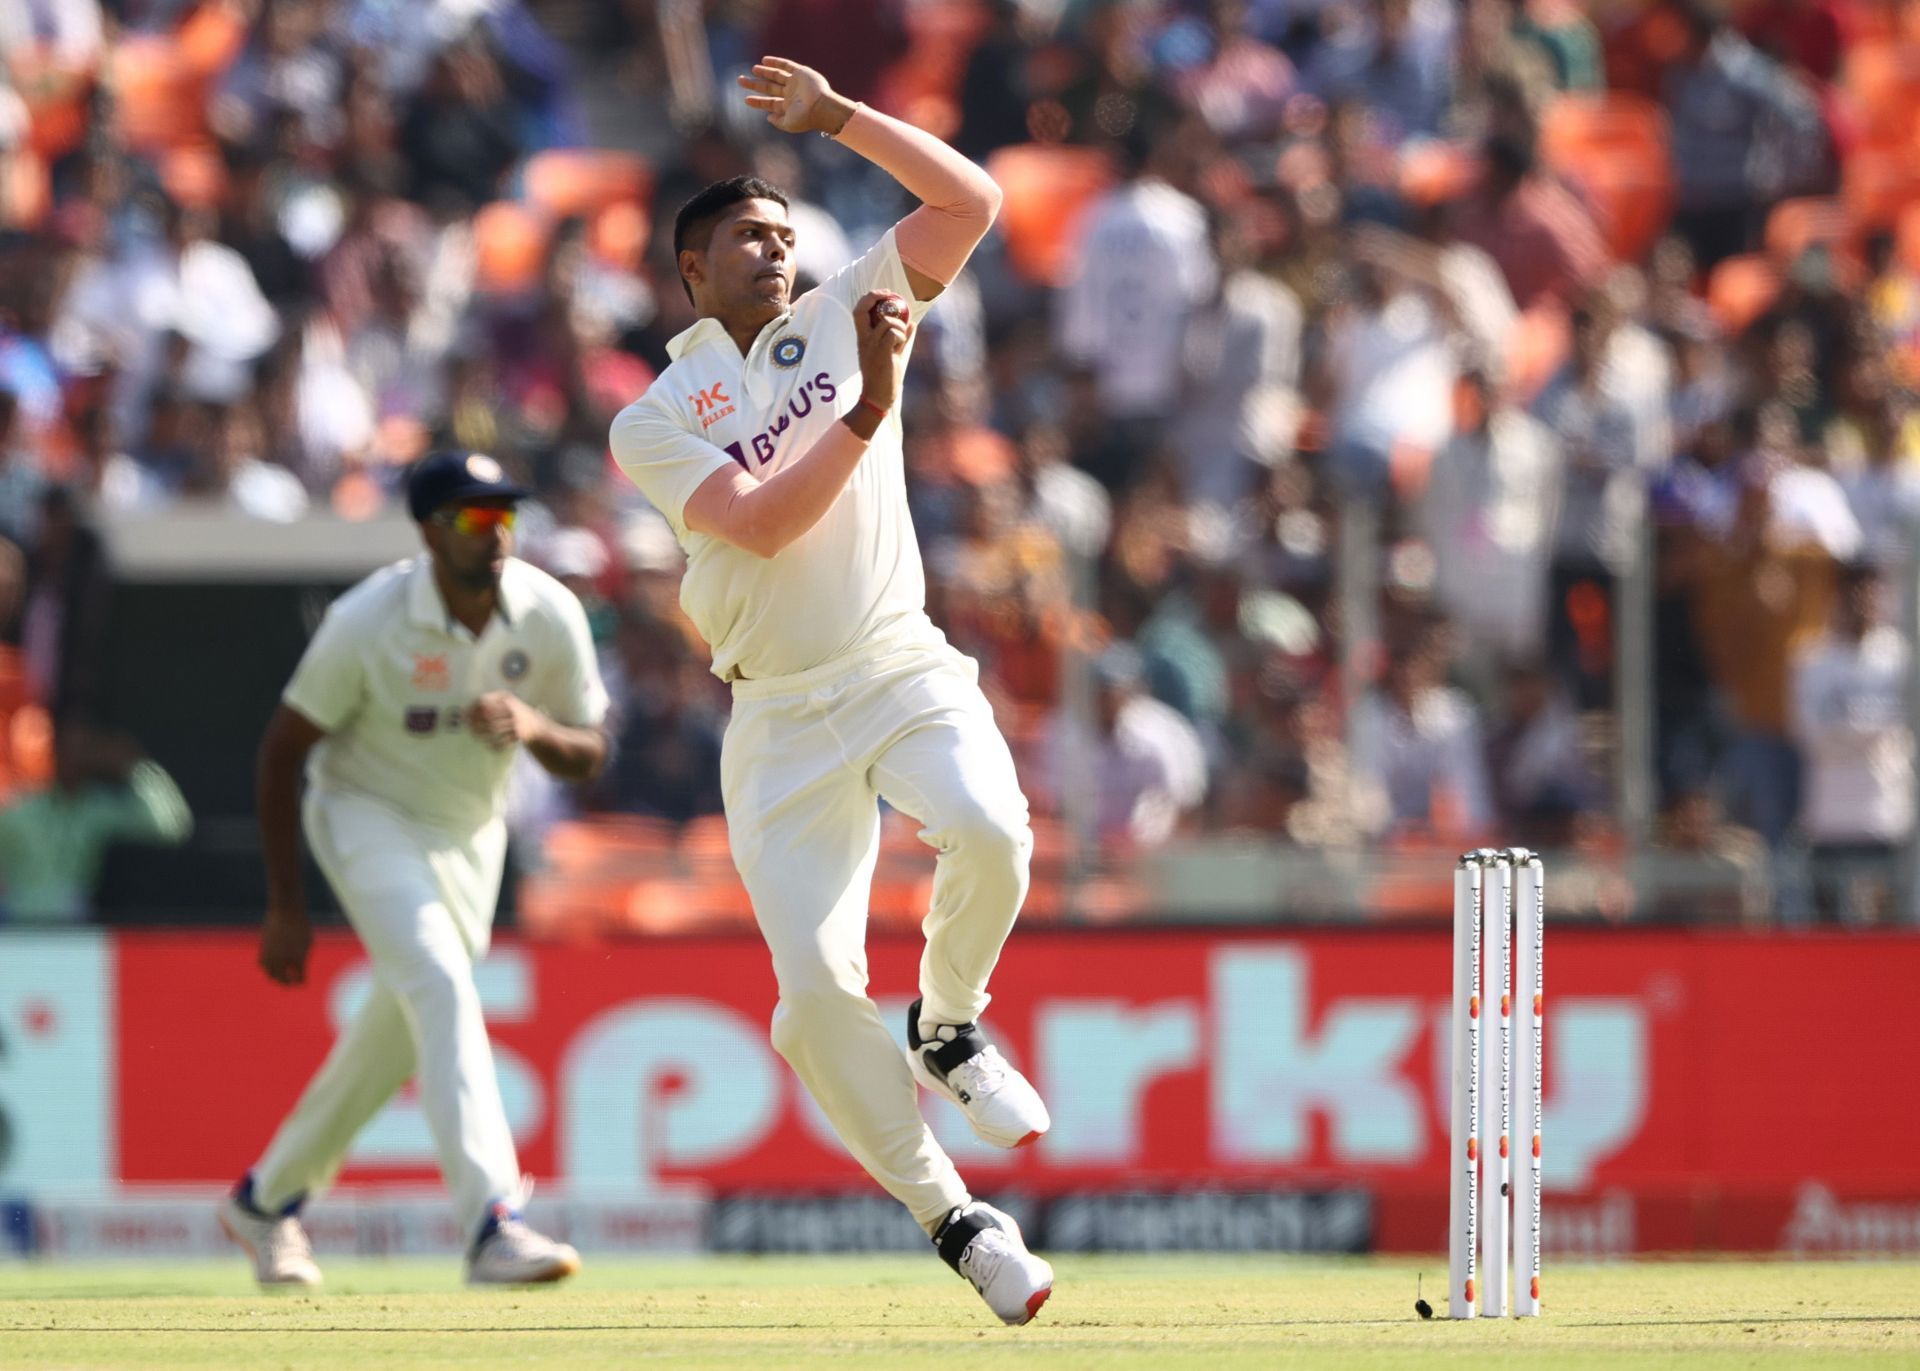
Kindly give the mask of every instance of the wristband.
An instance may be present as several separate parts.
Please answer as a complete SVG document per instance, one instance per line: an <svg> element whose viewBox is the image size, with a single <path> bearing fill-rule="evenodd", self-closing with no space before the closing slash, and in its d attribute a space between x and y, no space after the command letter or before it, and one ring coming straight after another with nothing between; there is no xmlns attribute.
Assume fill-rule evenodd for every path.
<svg viewBox="0 0 1920 1371"><path fill-rule="evenodd" d="M859 401L859 405L873 411L883 423L889 416L890 410L880 407L863 394Z"/></svg>

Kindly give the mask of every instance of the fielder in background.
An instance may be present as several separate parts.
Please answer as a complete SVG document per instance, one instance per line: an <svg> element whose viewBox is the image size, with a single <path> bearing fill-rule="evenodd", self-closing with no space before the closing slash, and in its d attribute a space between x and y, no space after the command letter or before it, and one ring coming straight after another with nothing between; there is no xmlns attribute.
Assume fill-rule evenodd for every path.
<svg viewBox="0 0 1920 1371"><path fill-rule="evenodd" d="M1026 893L1032 838L1011 755L978 684L978 666L949 645L924 612L925 580L906 498L897 402L914 326L991 225L1001 194L983 171L929 135L843 98L814 70L771 56L741 80L749 104L784 132L826 134L885 169L923 203L859 259L794 301L795 237L782 191L754 177L715 183L687 202L674 224L678 268L700 319L668 345L672 364L612 425L618 463L668 520L689 556L680 601L713 650L715 673L734 687L721 773L732 851L773 959L779 990L771 1037L859 1162L925 1227L938 1251L1008 1324L1026 1323L1050 1294L1053 1270L1028 1251L1014 1220L973 1198L919 1115L915 1080L955 1103L987 1143L1014 1148L1049 1128L1043 1102L978 1028L989 977ZM918 821L922 840L939 853L916 1001L907 1014L905 1061L867 993L866 927L882 800Z"/></svg>
<svg viewBox="0 0 1920 1371"><path fill-rule="evenodd" d="M220 1210L224 1227L251 1257L261 1284L312 1284L321 1279L298 1216L302 1203L330 1183L357 1132L412 1077L464 1232L473 1234L465 1269L471 1283L511 1284L562 1279L580 1267L575 1250L532 1231L519 1216L527 1194L497 1082L472 968L488 947L505 851L503 800L517 745L526 747L551 774L576 782L596 775L608 751L601 724L608 704L577 598L545 573L510 556L516 503L527 494L482 454L435 454L411 473L407 498L428 552L375 573L333 604L300 663L264 738L259 757L258 804L269 889L259 962L269 977L288 986L302 985L311 937L300 879L296 818L373 966L374 988L264 1153ZM308 774L304 806L298 798L302 764Z"/></svg>

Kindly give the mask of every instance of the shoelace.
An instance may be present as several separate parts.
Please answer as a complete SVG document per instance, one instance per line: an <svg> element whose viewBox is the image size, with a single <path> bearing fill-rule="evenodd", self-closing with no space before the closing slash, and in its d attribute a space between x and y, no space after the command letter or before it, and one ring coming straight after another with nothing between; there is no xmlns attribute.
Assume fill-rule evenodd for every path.
<svg viewBox="0 0 1920 1371"><path fill-rule="evenodd" d="M978 1234L968 1246L958 1263L976 1289L984 1292L1013 1252L1006 1237L997 1230L987 1229Z"/></svg>
<svg viewBox="0 0 1920 1371"><path fill-rule="evenodd" d="M995 1047L989 1047L961 1064L948 1074L950 1083L977 1097L991 1094L1005 1084L1007 1077L1007 1064Z"/></svg>

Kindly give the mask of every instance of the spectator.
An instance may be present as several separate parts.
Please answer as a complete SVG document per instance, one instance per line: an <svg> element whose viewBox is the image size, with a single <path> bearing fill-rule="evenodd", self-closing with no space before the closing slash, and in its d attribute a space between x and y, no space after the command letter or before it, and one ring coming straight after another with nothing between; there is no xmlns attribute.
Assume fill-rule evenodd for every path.
<svg viewBox="0 0 1920 1371"><path fill-rule="evenodd" d="M1633 866L1634 886L1640 897L1636 912L1645 919L1709 925L1753 924L1766 917L1772 904L1766 846L1750 831L1727 821L1711 792L1692 788L1674 796L1658 819L1651 847L1635 855Z"/></svg>
<svg viewBox="0 0 1920 1371"><path fill-rule="evenodd" d="M1424 531L1435 562L1434 601L1459 629L1468 658L1517 660L1536 650L1543 637L1548 607L1548 570L1553 551L1561 492L1561 451L1551 431L1508 400L1484 369L1472 369L1460 379L1455 435L1443 446L1432 464L1422 506Z"/></svg>
<svg viewBox="0 0 1920 1371"><path fill-rule="evenodd" d="M907 51L906 7L901 0L786 0L767 8L755 53L777 53L823 72L835 90L851 100L870 102L881 100L881 75Z"/></svg>
<svg viewBox="0 0 1920 1371"><path fill-rule="evenodd" d="M106 680L111 582L102 541L97 531L84 521L72 490L57 486L47 488L40 501L37 539L28 548L27 582L20 629L24 666L32 697L56 714L93 714L104 706L108 685Z"/></svg>
<svg viewBox="0 0 1920 1371"><path fill-rule="evenodd" d="M1353 100L1367 107L1378 136L1387 147L1396 148L1409 139L1439 134L1452 87L1452 49L1456 24L1451 6L1427 0L1373 0L1361 5L1326 10L1328 33L1306 68L1305 85L1329 103Z"/></svg>
<svg viewBox="0 0 1920 1371"><path fill-rule="evenodd" d="M1862 529L1863 553L1882 572L1906 585L1905 574L1910 566L1916 523L1920 523L1920 467L1903 448L1901 414L1891 398L1874 405L1862 433L1862 466L1842 479L1850 509Z"/></svg>
<svg viewBox="0 0 1920 1371"><path fill-rule="evenodd" d="M1215 296L1218 269L1208 237L1204 210L1168 180L1169 141L1163 138L1133 149L1134 169L1130 177L1091 207L1075 252L1076 272L1057 296L1055 322L1061 351L1068 362L1091 369L1107 417L1122 424L1156 425L1170 416L1178 399L1189 324L1197 308Z"/></svg>
<svg viewBox="0 0 1920 1371"><path fill-rule="evenodd" d="M37 457L25 444L24 426L17 396L12 391L0 390L0 536L18 545L29 545L34 537L44 482Z"/></svg>
<svg viewBox="0 0 1920 1371"><path fill-rule="evenodd" d="M175 846L185 841L192 829L192 815L172 778L128 739L112 736L69 716L55 730L55 782L46 789L16 795L0 808L0 908L14 922L67 923L83 921L91 915L94 889L107 847L118 840Z"/></svg>
<svg viewBox="0 0 1920 1371"><path fill-rule="evenodd" d="M987 0L988 27L969 55L959 89L960 127L953 145L971 160L983 163L1000 147L1027 142L1030 92L1028 65L1034 55L1034 45L1027 34L1020 0Z"/></svg>
<svg viewBox="0 0 1920 1371"><path fill-rule="evenodd" d="M1356 706L1351 727L1354 782L1365 794L1381 796L1385 803L1364 802L1365 812L1380 816L1375 832L1418 828L1465 840L1483 832L1494 816L1480 723L1475 707L1464 693L1445 684L1443 651L1439 635L1429 629L1411 647L1394 655L1383 687L1369 692Z"/></svg>
<svg viewBox="0 0 1920 1371"><path fill-rule="evenodd" d="M238 398L250 385L252 365L278 338L279 322L242 255L211 237L215 219L209 211L157 196L148 201L158 235L133 237L115 258L83 264L67 295L59 329L67 364L84 368L94 359L109 358L121 366L115 417L128 433L142 431L149 399L157 392L176 384L195 400L225 403Z"/></svg>
<svg viewBox="0 0 1920 1371"><path fill-rule="evenodd" d="M182 493L197 499L222 501L236 513L252 518L281 524L298 520L306 513L309 498L298 479L290 471L263 460L264 437L257 410L248 402L208 408L203 424L211 439Z"/></svg>
<svg viewBox="0 0 1920 1371"><path fill-rule="evenodd" d="M1551 674L1537 664L1519 663L1507 670L1499 718L1488 741L1489 765L1497 808L1521 841L1531 846L1553 848L1571 843L1576 818L1591 812L1602 796L1584 754L1579 719Z"/></svg>
<svg viewBox="0 0 1920 1371"><path fill-rule="evenodd" d="M1702 270L1755 245L1766 212L1782 198L1816 192L1828 176L1827 139L1816 104L1796 81L1721 19L1708 0L1678 0L1674 7L1686 40L1678 58L1663 76L1662 94L1671 119L1671 144L1678 198L1675 227L1691 246Z"/></svg>
<svg viewBox="0 0 1920 1371"><path fill-rule="evenodd" d="M1823 915L1849 923L1872 921L1891 913L1898 857L1914 826L1913 722L1908 714L1909 644L1887 621L1885 583L1871 567L1851 564L1839 573L1831 631L1799 649L1792 669L1791 733L1800 748L1806 773L1800 823L1811 845L1810 861L1817 907Z"/></svg>
<svg viewBox="0 0 1920 1371"><path fill-rule="evenodd" d="M1550 61L1554 85L1561 91L1594 91L1605 86L1604 58L1601 36L1584 8L1570 0L1528 0L1513 17L1513 30L1516 40L1536 46Z"/></svg>
<svg viewBox="0 0 1920 1371"><path fill-rule="evenodd" d="M1549 649L1556 671L1580 708L1599 708L1610 698L1613 649L1610 630L1617 578L1629 568L1643 536L1646 485L1657 453L1647 438L1648 410L1659 410L1658 422L1664 432L1664 384L1651 405L1634 389L1638 376L1620 363L1619 320L1606 296L1597 293L1572 315L1572 355L1536 400L1535 413L1558 436L1564 456L1563 494L1555 536L1549 595Z"/></svg>
<svg viewBox="0 0 1920 1371"><path fill-rule="evenodd" d="M170 499L169 493L154 475L113 442L112 416L104 404L84 408L74 419L76 485L94 512L121 515L154 511Z"/></svg>
<svg viewBox="0 0 1920 1371"><path fill-rule="evenodd" d="M1072 815L1077 795L1089 804L1102 842L1116 849L1150 849L1165 844L1206 796L1208 777L1205 753L1198 735L1178 712L1144 692L1144 662L1132 645L1121 641L1108 648L1092 665L1097 694L1095 732L1087 733L1063 712L1051 719L1040 774L1027 779L1039 806L1053 813Z"/></svg>
<svg viewBox="0 0 1920 1371"><path fill-rule="evenodd" d="M1067 438L1057 427L1036 423L1027 429L1020 444L1016 471L1026 498L1026 517L1049 528L1070 558L1091 564L1107 546L1112 524L1111 499L1098 481L1066 462Z"/></svg>
<svg viewBox="0 0 1920 1371"><path fill-rule="evenodd" d="M1610 257L1590 214L1569 192L1537 170L1534 147L1522 140L1505 134L1490 139L1483 149L1484 169L1479 186L1456 206L1454 229L1460 239L1484 249L1499 266L1519 307L1524 310L1544 301L1575 302L1600 281Z"/></svg>
<svg viewBox="0 0 1920 1371"><path fill-rule="evenodd" d="M1345 489L1377 495L1383 493L1395 463L1410 451L1431 454L1448 438L1452 427L1452 389L1457 373L1447 313L1439 297L1373 261L1361 261L1351 270L1346 297L1327 314L1319 385L1329 417L1328 457Z"/></svg>
<svg viewBox="0 0 1920 1371"><path fill-rule="evenodd" d="M237 145L256 144L277 115L294 115L302 143L328 145L338 140L345 69L327 31L330 6L313 0L269 0L261 6L260 22L245 50L228 70L211 107L216 127L224 140Z"/></svg>
<svg viewBox="0 0 1920 1371"><path fill-rule="evenodd" d="M618 607L609 602L602 590L611 566L611 554L599 535L588 529L576 527L562 527L545 539L538 548L528 548L532 559L576 596L581 602L596 649L603 652L612 648L617 625Z"/></svg>
<svg viewBox="0 0 1920 1371"><path fill-rule="evenodd" d="M635 618L622 626L618 634L620 669L609 682L615 705L614 751L598 792L601 802L615 811L657 817L678 824L722 811L720 787L720 745L725 723L705 703L709 680L683 635L667 624Z"/></svg>
<svg viewBox="0 0 1920 1371"><path fill-rule="evenodd" d="M1731 813L1779 854L1800 806L1801 759L1787 734L1789 666L1803 640L1824 628L1833 600L1833 558L1818 542L1792 537L1774 525L1770 485L1757 481L1745 485L1729 532L1724 538L1705 540L1695 603L1706 659L1722 694L1733 732L1725 762Z"/></svg>
<svg viewBox="0 0 1920 1371"><path fill-rule="evenodd" d="M1297 83L1293 65L1281 52L1247 32L1248 6L1244 0L1210 0L1205 27L1207 59L1181 72L1175 84L1184 101L1223 139L1249 141L1269 139L1278 131L1289 99L1295 94Z"/></svg>
<svg viewBox="0 0 1920 1371"><path fill-rule="evenodd" d="M435 60L426 83L413 101L401 125L398 142L411 175L410 197L433 209L468 214L497 197L501 181L522 150L499 67L483 40L475 37L445 48Z"/></svg>
<svg viewBox="0 0 1920 1371"><path fill-rule="evenodd" d="M1192 315L1184 347L1186 389L1170 437L1181 462L1184 493L1188 502L1229 510L1254 488L1262 471L1291 453L1298 413L1303 317L1299 300L1285 285L1253 268L1253 250L1240 224L1224 219L1216 221L1211 240L1219 268L1214 293Z"/></svg>

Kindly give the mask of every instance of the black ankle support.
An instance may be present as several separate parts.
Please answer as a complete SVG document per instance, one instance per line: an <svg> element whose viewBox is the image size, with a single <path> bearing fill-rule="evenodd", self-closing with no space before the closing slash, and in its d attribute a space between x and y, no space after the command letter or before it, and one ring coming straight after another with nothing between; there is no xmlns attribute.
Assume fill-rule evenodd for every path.
<svg viewBox="0 0 1920 1371"><path fill-rule="evenodd" d="M984 1035L974 1023L955 1025L956 1035L953 1040L935 1045L921 1038L919 1030L919 1019L922 1000L916 999L908 1009L908 1043L916 1052L925 1047L934 1048L925 1058L943 1080L956 1067L984 1050L988 1045Z"/></svg>
<svg viewBox="0 0 1920 1371"><path fill-rule="evenodd" d="M959 1260L975 1236L986 1229L996 1226L984 1217L968 1210L956 1209L933 1234L932 1241L943 1260L959 1274Z"/></svg>

